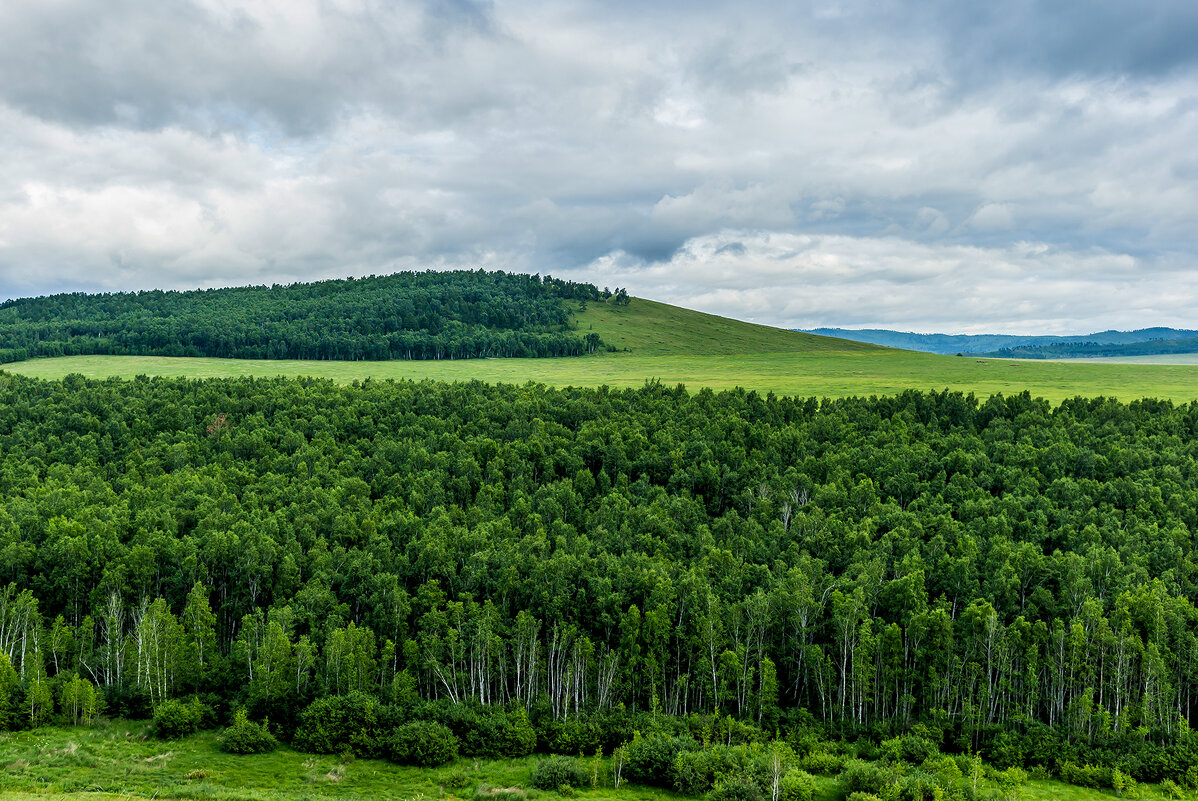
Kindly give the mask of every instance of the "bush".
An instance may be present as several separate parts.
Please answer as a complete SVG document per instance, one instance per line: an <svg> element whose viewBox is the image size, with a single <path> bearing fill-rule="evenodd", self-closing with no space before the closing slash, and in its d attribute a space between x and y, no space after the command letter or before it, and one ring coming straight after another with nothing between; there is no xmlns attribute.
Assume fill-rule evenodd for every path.
<svg viewBox="0 0 1198 801"><path fill-rule="evenodd" d="M1099 766L1089 765L1079 766L1069 760L1060 765L1059 774L1061 780L1069 784L1096 789L1111 786L1111 770Z"/></svg>
<svg viewBox="0 0 1198 801"><path fill-rule="evenodd" d="M880 796L871 793L855 792L846 797L846 801L881 801Z"/></svg>
<svg viewBox="0 0 1198 801"><path fill-rule="evenodd" d="M745 776L735 776L721 782L707 795L708 801L761 801L762 795L760 788Z"/></svg>
<svg viewBox="0 0 1198 801"><path fill-rule="evenodd" d="M313 753L330 754L350 751L358 757L380 757L385 750L386 736L391 726L393 716L390 710L382 707L374 698L362 693L352 693L345 696L331 696L318 699L303 710L294 741L296 749Z"/></svg>
<svg viewBox="0 0 1198 801"><path fill-rule="evenodd" d="M157 737L165 739L174 739L196 733L203 715L203 706L196 698L187 703L177 699L169 699L162 702L155 708L151 725L151 731Z"/></svg>
<svg viewBox="0 0 1198 801"><path fill-rule="evenodd" d="M416 721L396 728L388 741L388 759L399 764L432 767L443 765L455 759L458 753L458 741L447 727L437 723L425 721Z"/></svg>
<svg viewBox="0 0 1198 801"><path fill-rule="evenodd" d="M518 757L530 755L537 746L537 735L523 706L518 706L510 712L501 708L467 704L454 704L444 701L424 703L413 712L417 718L434 721L448 727L459 742L459 751L463 756L495 757Z"/></svg>
<svg viewBox="0 0 1198 801"><path fill-rule="evenodd" d="M678 754L673 765L674 787L681 793L689 795L700 795L714 789L718 777L734 774L743 768L742 749L729 748L725 746L716 746L708 750L694 751L684 751Z"/></svg>
<svg viewBox="0 0 1198 801"><path fill-rule="evenodd" d="M925 761L938 755L939 750L934 742L924 738L908 734L882 742L881 751L887 758L893 761L903 761L914 764L921 764Z"/></svg>
<svg viewBox="0 0 1198 801"><path fill-rule="evenodd" d="M781 801L812 801L816 790L816 782L812 775L798 768L793 768L785 773L781 782Z"/></svg>
<svg viewBox="0 0 1198 801"><path fill-rule="evenodd" d="M847 762L839 778L842 790L847 796L857 792L871 793L881 795L884 789L893 783L894 775L891 771L878 764L853 759Z"/></svg>
<svg viewBox="0 0 1198 801"><path fill-rule="evenodd" d="M250 721L244 709L240 709L235 712L231 725L222 732L218 740L218 747L225 752L235 754L249 754L266 753L274 750L279 745L274 736L270 734L265 725Z"/></svg>
<svg viewBox="0 0 1198 801"><path fill-rule="evenodd" d="M843 770L845 761L840 755L822 751L815 751L802 758L799 765L809 773L828 776L837 774Z"/></svg>
<svg viewBox="0 0 1198 801"><path fill-rule="evenodd" d="M675 760L682 751L698 751L698 744L693 741L661 734L652 734L642 737L638 732L625 748L624 775L629 781L666 788L671 787Z"/></svg>
<svg viewBox="0 0 1198 801"><path fill-rule="evenodd" d="M589 779L587 772L579 763L577 759L563 756L552 756L539 762L533 770L531 781L532 786L539 789L555 790L563 786L580 787L588 783Z"/></svg>

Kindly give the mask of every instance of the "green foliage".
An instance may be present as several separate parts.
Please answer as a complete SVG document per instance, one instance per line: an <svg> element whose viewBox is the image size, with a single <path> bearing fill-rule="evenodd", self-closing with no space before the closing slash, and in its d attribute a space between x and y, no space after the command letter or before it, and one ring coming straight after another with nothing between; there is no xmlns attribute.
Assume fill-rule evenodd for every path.
<svg viewBox="0 0 1198 801"><path fill-rule="evenodd" d="M1059 778L1066 783L1082 787L1095 788L1112 787L1112 768L1095 765L1078 765L1066 760L1059 768Z"/></svg>
<svg viewBox="0 0 1198 801"><path fill-rule="evenodd" d="M843 770L838 778L842 791L849 796L858 792L884 795L886 789L895 783L896 775L891 769L879 763L868 762L857 759L852 759L847 761Z"/></svg>
<svg viewBox="0 0 1198 801"><path fill-rule="evenodd" d="M742 776L733 776L720 781L707 795L708 801L762 801L763 795L760 787L749 778Z"/></svg>
<svg viewBox="0 0 1198 801"><path fill-rule="evenodd" d="M531 786L540 789L555 790L563 786L573 788L586 786L589 782L588 772L579 762L576 758L564 756L551 756L538 762L533 770L531 778Z"/></svg>
<svg viewBox="0 0 1198 801"><path fill-rule="evenodd" d="M673 769L676 760L681 752L697 750L697 743L662 733L651 733L643 736L638 732L624 750L625 763L623 771L626 779L633 782L662 787L670 787L673 781Z"/></svg>
<svg viewBox="0 0 1198 801"><path fill-rule="evenodd" d="M390 760L399 764L434 767L449 763L458 756L458 741L447 727L437 723L422 721L413 721L396 728L390 736L387 747L387 756Z"/></svg>
<svg viewBox="0 0 1198 801"><path fill-rule="evenodd" d="M276 738L270 733L265 724L259 724L249 720L244 708L235 711L231 725L223 730L218 740L218 747L226 753L239 754L254 754L272 752L278 745Z"/></svg>
<svg viewBox="0 0 1198 801"><path fill-rule="evenodd" d="M811 774L797 768L792 768L784 774L781 784L781 801L810 801L814 798L817 787L815 779Z"/></svg>
<svg viewBox="0 0 1198 801"><path fill-rule="evenodd" d="M321 754L330 754L348 752L364 757L377 757L383 754L390 728L389 711L381 706L376 699L363 693L352 693L345 696L330 696L317 699L304 709L300 716L300 723L293 742L296 749Z"/></svg>
<svg viewBox="0 0 1198 801"><path fill-rule="evenodd" d="M176 699L168 699L157 705L154 710L150 729L155 736L164 739L175 739L193 734L198 730L204 715L203 705L196 699L187 702Z"/></svg>

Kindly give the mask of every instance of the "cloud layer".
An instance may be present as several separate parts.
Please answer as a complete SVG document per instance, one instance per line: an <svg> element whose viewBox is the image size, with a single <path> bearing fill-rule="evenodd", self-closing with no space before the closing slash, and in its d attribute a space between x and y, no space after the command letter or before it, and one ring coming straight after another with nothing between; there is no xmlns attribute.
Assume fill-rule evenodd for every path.
<svg viewBox="0 0 1198 801"><path fill-rule="evenodd" d="M139 0L16 0L0 7L0 295L273 282L424 267L479 266L551 273L628 286L632 292L785 326L882 326L921 330L1070 331L1194 322L1198 208L1198 9L1191 3L1154 3L1148 12L1123 3L1013 3L991 12L958 3L811 2L789 5L450 2Z"/></svg>

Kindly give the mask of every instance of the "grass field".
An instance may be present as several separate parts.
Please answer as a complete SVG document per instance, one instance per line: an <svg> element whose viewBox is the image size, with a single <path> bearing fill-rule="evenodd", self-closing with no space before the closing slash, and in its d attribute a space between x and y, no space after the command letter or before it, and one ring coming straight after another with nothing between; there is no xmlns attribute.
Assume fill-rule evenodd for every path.
<svg viewBox="0 0 1198 801"><path fill-rule="evenodd" d="M527 788L537 757L515 760L459 760L440 769L405 768L380 761L303 754L285 748L268 755L234 756L219 752L211 732L168 742L147 737L144 723L106 721L90 729L47 727L30 732L0 733L0 801L23 801L27 799L201 799L267 801L402 799L422 800L487 799L486 788ZM579 789L576 796L584 801L678 801L688 797L661 790L626 784L614 791L606 763L601 772L600 786ZM1095 801L1114 797L1112 793L1079 788L1052 781L1036 781L1023 788L1022 801ZM833 779L819 777L819 801L833 801L840 797ZM559 793L527 790L529 800L560 801ZM1152 801L1165 798L1153 788L1145 787L1140 798Z"/></svg>
<svg viewBox="0 0 1198 801"><path fill-rule="evenodd" d="M966 391L982 396L1027 391L1055 402L1075 395L1117 397L1123 401L1152 396L1182 402L1198 400L1198 366L992 360L918 353L759 326L636 298L627 308L592 303L575 317L580 332L597 331L604 340L626 351L574 358L364 362L287 361L192 358L93 356L44 359L4 365L4 370L53 380L74 372L95 378L149 375L196 377L258 376L321 376L345 383L361 379L433 379L520 383L535 381L557 386L639 386L647 379L718 389L741 387L780 394L836 397L899 393L905 389Z"/></svg>

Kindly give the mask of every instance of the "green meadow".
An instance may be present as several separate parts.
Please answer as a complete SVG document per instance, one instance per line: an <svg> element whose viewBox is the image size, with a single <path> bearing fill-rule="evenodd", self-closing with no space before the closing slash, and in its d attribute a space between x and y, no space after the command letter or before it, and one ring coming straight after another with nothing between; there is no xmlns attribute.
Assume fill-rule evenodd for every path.
<svg viewBox="0 0 1198 801"><path fill-rule="evenodd" d="M414 801L466 799L473 801L562 801L559 792L529 790L529 781L538 757L506 760L459 759L445 767L430 769L398 766L384 761L304 754L284 747L269 755L233 756L217 750L215 734L208 732L169 742L150 737L143 722L103 721L92 728L46 727L31 731L0 733L0 800L9 801L36 799L93 799L136 801L143 799L193 799L279 801L404 799ZM672 792L625 783L617 790L612 788L610 766L606 761L600 766L598 786L577 789L572 794L583 801L669 801L689 798ZM1112 792L1080 788L1053 781L1033 781L1021 788L1020 801L1096 801L1117 796ZM835 801L843 796L832 778L817 777L817 801ZM1157 788L1140 785L1138 798L1153 801L1166 798Z"/></svg>
<svg viewBox="0 0 1198 801"><path fill-rule="evenodd" d="M53 380L75 372L91 378L132 377L140 374L202 378L240 376L313 376L345 383L366 379L426 379L520 383L531 381L557 386L639 386L647 380L717 389L743 388L776 394L833 397L893 394L906 390L958 390L984 396L1027 391L1054 402L1075 396L1107 396L1126 401L1149 396L1183 403L1198 399L1198 366L1179 364L1133 364L995 360L917 353L760 326L637 298L627 307L591 304L574 316L579 331L596 333L620 350L582 357L440 361L309 361L119 356L81 356L34 360L4 365L6 371Z"/></svg>

